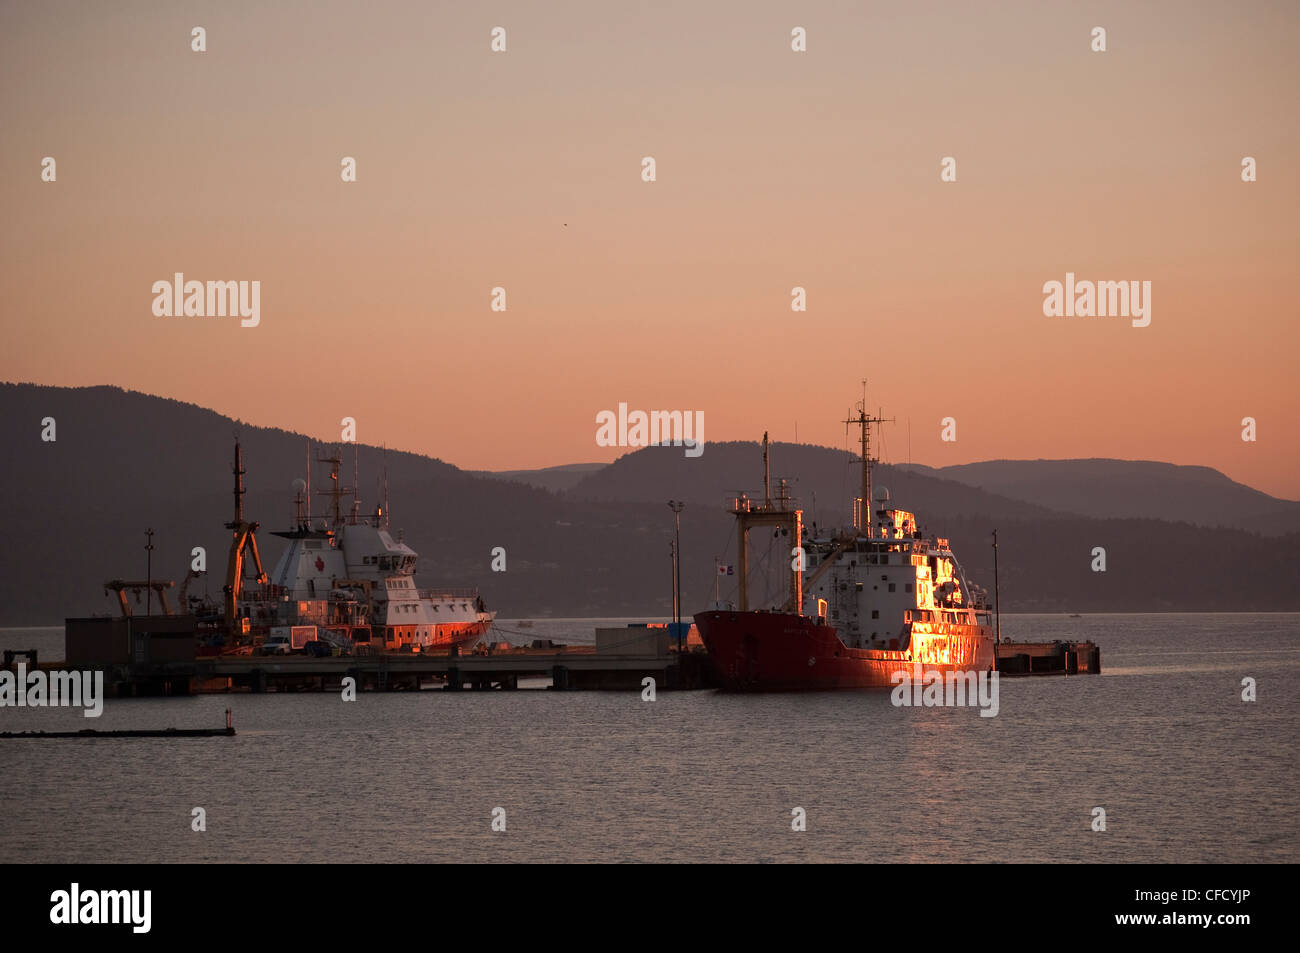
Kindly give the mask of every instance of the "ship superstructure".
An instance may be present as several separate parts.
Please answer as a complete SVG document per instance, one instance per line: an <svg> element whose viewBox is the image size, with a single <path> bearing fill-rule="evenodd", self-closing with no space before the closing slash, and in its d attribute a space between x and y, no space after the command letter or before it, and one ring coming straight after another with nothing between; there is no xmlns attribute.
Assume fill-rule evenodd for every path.
<svg viewBox="0 0 1300 953"><path fill-rule="evenodd" d="M968 582L946 538L924 534L914 513L893 507L887 488L873 486L870 428L887 421L867 413L864 402L851 422L862 429L862 492L854 501L853 527L834 535L810 536L783 480L774 499L771 494L764 437L765 482L762 503L741 494L728 507L738 524L738 606L717 606L694 617L726 688L734 690L801 690L890 686L892 674L918 664L943 671L985 671L993 665L995 633L985 593ZM756 527L772 527L791 542L791 564L788 593L780 603L761 609L751 608L748 589L749 531Z"/></svg>

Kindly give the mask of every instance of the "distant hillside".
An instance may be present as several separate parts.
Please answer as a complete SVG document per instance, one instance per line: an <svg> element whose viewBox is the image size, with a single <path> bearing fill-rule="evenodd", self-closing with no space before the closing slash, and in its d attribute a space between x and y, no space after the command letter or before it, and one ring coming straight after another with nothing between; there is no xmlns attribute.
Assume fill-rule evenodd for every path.
<svg viewBox="0 0 1300 953"><path fill-rule="evenodd" d="M111 609L101 587L104 579L145 575L144 529L155 528L154 573L181 582L193 546L206 548L210 575L191 589L220 595L230 534L222 525L232 517L232 444L237 433L244 449L247 516L262 523L259 542L268 572L285 545L270 532L290 527L294 513L291 484L306 471L306 438L298 434L246 425L193 405L109 387L71 389L0 383L0 440L11 453L0 473L0 492L10 505L6 514L8 545L0 549L0 625L49 624L67 616ZM373 512L383 467L387 465L392 526L421 554L419 584L427 586L480 586L490 606L510 615L665 615L670 611L668 523L654 506L572 505L543 490L513 482L475 477L437 459L358 445L363 513ZM698 551L683 553L683 583L712 571L712 555ZM49 415L57 420L57 441L42 443L40 421ZM490 572L491 550L506 547L507 572ZM343 482L352 483L353 445L344 448ZM325 486L325 470L315 468L313 490ZM312 512L323 514L325 502L317 497ZM696 588L706 596L711 579Z"/></svg>
<svg viewBox="0 0 1300 953"><path fill-rule="evenodd" d="M938 468L912 466L916 473L952 480L993 493L1041 505L1064 513L1101 518L1144 518L1243 529L1268 535L1280 535L1300 531L1300 502L1281 500L1232 480L1215 469L1199 466L1181 466L1159 462L1104 459L1002 461L998 460Z"/></svg>
<svg viewBox="0 0 1300 953"><path fill-rule="evenodd" d="M0 548L0 625L37 625L113 607L101 590L104 579L145 575L144 529L155 529L154 573L180 582L194 545L207 549L209 573L192 591L220 594L232 507L231 452L236 432L245 450L247 515L263 524L259 539L268 571L284 547L269 531L288 527L293 517L291 483L305 472L306 439L299 434L249 426L193 405L105 387L71 389L0 383L0 443L9 452L0 473L0 494L6 502L6 545ZM426 586L480 586L489 604L507 616L636 616L666 618L671 608L669 498L688 501L682 520L684 611L693 614L713 596L715 555L734 563L735 531L721 502L738 488L761 494L761 453L755 443L709 443L701 458L685 458L680 448L644 448L589 474L560 494L512 480L473 475L437 459L363 446L358 449L363 512L372 512L386 459L393 528L421 555L419 583ZM1004 608L1072 611L1269 610L1300 610L1294 575L1300 563L1300 533L1274 538L1151 520L1100 520L1057 512L932 475L881 467L877 482L890 488L898 505L918 511L923 527L951 537L974 582L991 586L989 530L1000 529ZM831 526L845 520L858 469L843 451L778 444L772 447L773 475L800 474L794 489L812 519ZM780 565L784 541L756 539L755 555ZM1107 547L1109 573L1088 571L1092 546ZM491 550L498 545L507 550L507 573L490 572ZM47 415L57 419L57 441L41 442L41 421ZM352 482L352 447L346 447L343 479ZM326 482L317 468L313 489Z"/></svg>
<svg viewBox="0 0 1300 953"><path fill-rule="evenodd" d="M665 501L672 496L703 507L720 508L726 498L743 490L753 497L762 498L763 468L761 446L753 442L713 442L699 458L686 458L681 448L651 447L625 456L586 477L563 495L569 500L642 501ZM860 495L861 467L855 456L845 451L816 446L774 443L769 448L774 496L780 477L792 477L791 491L805 509L807 520L833 526L851 521L851 499ZM875 467L874 486L888 488L898 507L917 512L924 528L952 514L992 519L1049 517L1055 515L1048 508L1031 505L942 478L882 465Z"/></svg>
<svg viewBox="0 0 1300 953"><path fill-rule="evenodd" d="M1293 583L1300 564L1300 534L1266 538L1241 530L1201 528L1189 524L1133 519L1098 520L1061 517L1044 520L998 522L1002 608L1012 611L1300 611L1300 593ZM944 522L944 529L972 580L990 589L993 576L989 525L984 521L955 517ZM1106 549L1107 572L1091 571L1093 547Z"/></svg>
<svg viewBox="0 0 1300 953"><path fill-rule="evenodd" d="M589 474L604 468L608 464L598 463L581 463L529 470L499 471L468 471L474 476L519 482L554 492L560 492L570 489Z"/></svg>

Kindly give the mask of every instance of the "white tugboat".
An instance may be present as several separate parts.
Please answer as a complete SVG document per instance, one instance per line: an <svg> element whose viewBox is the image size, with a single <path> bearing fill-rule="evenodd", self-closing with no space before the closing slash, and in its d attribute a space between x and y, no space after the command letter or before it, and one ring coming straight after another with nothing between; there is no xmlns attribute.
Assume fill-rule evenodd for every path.
<svg viewBox="0 0 1300 953"><path fill-rule="evenodd" d="M340 457L335 455L318 460L330 465L329 513L313 520L310 514L310 485L304 480L295 481L297 518L295 529L272 534L290 541L268 578L257 563L258 576L242 581L239 529L232 552L232 587L228 587L228 603L235 603L236 634L265 634L268 645L288 642L291 651L313 643L344 648L369 645L371 652L418 652L471 646L488 630L496 614L487 609L477 589L420 589L414 581L419 554L391 534L385 506L378 506L370 517L361 517L356 488L339 485ZM237 447L236 468L237 523L243 523L238 503L242 490L241 471ZM351 513L343 513L342 497L352 496Z"/></svg>

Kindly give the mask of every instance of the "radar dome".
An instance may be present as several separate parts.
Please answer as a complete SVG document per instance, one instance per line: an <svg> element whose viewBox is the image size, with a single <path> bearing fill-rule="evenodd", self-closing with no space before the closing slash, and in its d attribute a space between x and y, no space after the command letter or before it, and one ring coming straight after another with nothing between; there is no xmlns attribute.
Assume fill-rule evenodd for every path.
<svg viewBox="0 0 1300 953"><path fill-rule="evenodd" d="M299 478L293 481L292 488L296 493L300 493L304 491L306 487L305 479Z"/></svg>
<svg viewBox="0 0 1300 953"><path fill-rule="evenodd" d="M890 495L889 490L885 487L882 486L875 489L873 495L875 500L879 502L888 502L890 499Z"/></svg>

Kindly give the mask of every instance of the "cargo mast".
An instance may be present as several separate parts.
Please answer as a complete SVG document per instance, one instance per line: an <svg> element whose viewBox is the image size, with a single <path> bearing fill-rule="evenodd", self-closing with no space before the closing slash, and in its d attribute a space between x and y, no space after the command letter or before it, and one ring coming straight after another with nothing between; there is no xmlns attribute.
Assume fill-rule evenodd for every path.
<svg viewBox="0 0 1300 953"><path fill-rule="evenodd" d="M778 480L778 496L774 501L771 495L768 438L765 432L762 446L764 463L764 502L760 505L742 492L730 502L729 511L737 521L738 543L738 599L740 612L749 610L748 580L749 560L749 531L758 526L771 526L779 534L788 538L794 547L802 546L802 510L798 509L790 495L787 480ZM789 583L789 592L784 611L800 612L803 598L802 564L797 568L792 564Z"/></svg>
<svg viewBox="0 0 1300 953"><path fill-rule="evenodd" d="M863 379L863 399L858 404L858 415L843 422L847 425L857 424L860 426L861 452L861 490L862 494L860 506L855 508L855 527L865 535L870 536L872 525L873 487L872 482L874 461L871 455L870 444L870 428L872 424L882 424L886 422L894 422L894 418L885 419L879 416L867 416L866 405L866 380Z"/></svg>

